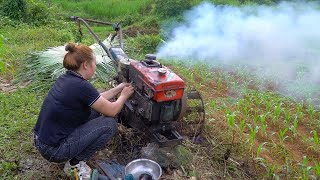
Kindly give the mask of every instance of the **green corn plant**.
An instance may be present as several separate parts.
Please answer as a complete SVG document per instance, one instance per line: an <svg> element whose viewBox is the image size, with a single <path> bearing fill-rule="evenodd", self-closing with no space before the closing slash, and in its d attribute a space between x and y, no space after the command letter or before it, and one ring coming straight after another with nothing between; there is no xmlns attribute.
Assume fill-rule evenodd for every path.
<svg viewBox="0 0 320 180"><path fill-rule="evenodd" d="M272 177L277 180L280 180L281 179L280 176L275 173L274 172Z"/></svg>
<svg viewBox="0 0 320 180"><path fill-rule="evenodd" d="M244 114L247 115L248 115L249 111L248 106L244 105L243 110Z"/></svg>
<svg viewBox="0 0 320 180"><path fill-rule="evenodd" d="M260 115L260 118L261 130L264 135L267 136L267 131L266 133L267 126L266 119L268 115L268 114L269 113Z"/></svg>
<svg viewBox="0 0 320 180"><path fill-rule="evenodd" d="M320 163L316 161L312 161L314 162L314 164L313 168L317 177L320 177Z"/></svg>
<svg viewBox="0 0 320 180"><path fill-rule="evenodd" d="M313 133L313 137L311 139L314 144L315 148L315 149L319 149L319 145L320 145L318 134L316 130L313 130L309 133Z"/></svg>
<svg viewBox="0 0 320 180"><path fill-rule="evenodd" d="M246 93L246 102L250 102L250 104L253 100L253 99L252 95L248 93L247 95Z"/></svg>
<svg viewBox="0 0 320 180"><path fill-rule="evenodd" d="M280 102L281 100L282 99L277 96L273 98L275 104L281 103Z"/></svg>
<svg viewBox="0 0 320 180"><path fill-rule="evenodd" d="M312 166L307 165L309 164L309 160L308 160L307 156L303 156L303 162L302 164L300 163L301 168L299 169L303 172L301 172L303 180L304 179L309 179L309 177L312 171Z"/></svg>
<svg viewBox="0 0 320 180"><path fill-rule="evenodd" d="M283 103L281 103L277 106L275 106L272 120L275 125L276 121L277 123L280 117L281 111L282 113L282 109L281 104Z"/></svg>
<svg viewBox="0 0 320 180"><path fill-rule="evenodd" d="M237 103L236 104L237 109L238 111L242 111L242 107L244 107L244 99L239 99Z"/></svg>
<svg viewBox="0 0 320 180"><path fill-rule="evenodd" d="M246 122L244 118L243 120L240 121L239 125L236 124L236 126L239 130L240 134L240 138L242 139L243 133L246 126Z"/></svg>
<svg viewBox="0 0 320 180"><path fill-rule="evenodd" d="M280 143L283 147L284 142L288 137L289 139L289 136L285 136L285 135L288 130L288 128L286 128L282 130L280 128L280 131L278 135L280 140Z"/></svg>
<svg viewBox="0 0 320 180"><path fill-rule="evenodd" d="M290 122L291 114L289 110L287 109L285 109L284 112L284 120L285 126L288 126L289 122Z"/></svg>
<svg viewBox="0 0 320 180"><path fill-rule="evenodd" d="M263 93L261 94L260 92L261 97L263 101L263 102L267 102L269 100L270 96L268 93Z"/></svg>
<svg viewBox="0 0 320 180"><path fill-rule="evenodd" d="M259 165L264 166L262 167L266 168L268 167L267 160L265 158L259 157L254 158L255 161L259 163ZM258 168L257 164L256 167L257 168Z"/></svg>
<svg viewBox="0 0 320 180"><path fill-rule="evenodd" d="M256 134L257 134L260 127L258 126L256 126L252 127L251 124L246 125L249 127L250 133L249 132L250 138L249 136L248 142L250 143L251 149L255 140Z"/></svg>
<svg viewBox="0 0 320 180"><path fill-rule="evenodd" d="M279 175L276 174L277 166L273 164L267 164L266 168L267 172L265 178L267 179L271 179L280 180L280 179Z"/></svg>
<svg viewBox="0 0 320 180"><path fill-rule="evenodd" d="M299 103L297 105L297 110L295 111L299 112L303 112L303 108L304 106L303 102Z"/></svg>
<svg viewBox="0 0 320 180"><path fill-rule="evenodd" d="M274 104L272 100L271 101L267 101L265 104L267 113L268 112L270 112L271 108Z"/></svg>
<svg viewBox="0 0 320 180"><path fill-rule="evenodd" d="M289 128L292 133L293 133L294 137L296 137L297 133L298 123L298 119L296 116L293 122L293 125L289 126L291 127Z"/></svg>
<svg viewBox="0 0 320 180"><path fill-rule="evenodd" d="M307 110L312 121L314 118L314 114L315 116L316 111L313 105L309 105Z"/></svg>
<svg viewBox="0 0 320 180"><path fill-rule="evenodd" d="M294 169L292 165L293 165L294 161L292 158L292 157L289 156L288 152L285 151L287 150L282 150L282 153L285 153L283 154L285 159L285 165L283 167L287 174L292 174L294 171Z"/></svg>
<svg viewBox="0 0 320 180"><path fill-rule="evenodd" d="M262 98L261 100L258 93L260 92L256 91L255 91L253 95L255 97L254 100L255 104L259 106L262 104L263 100Z"/></svg>
<svg viewBox="0 0 320 180"><path fill-rule="evenodd" d="M304 104L300 103L298 105L297 103L296 109L296 113L298 117L298 118L302 118L304 114L303 111L303 105Z"/></svg>
<svg viewBox="0 0 320 180"><path fill-rule="evenodd" d="M259 116L255 116L253 119L254 121L254 125L257 125L259 120L260 120L260 114Z"/></svg>
<svg viewBox="0 0 320 180"><path fill-rule="evenodd" d="M267 149L263 147L268 143L266 142L261 143L258 147L256 157L260 157L262 151L266 150Z"/></svg>
<svg viewBox="0 0 320 180"><path fill-rule="evenodd" d="M228 113L227 111L226 118L228 124L229 130L229 131L233 131L233 127L235 126L235 118L236 116L234 112L231 113L230 110Z"/></svg>
<svg viewBox="0 0 320 180"><path fill-rule="evenodd" d="M304 114L303 112L297 112L296 115L297 113L297 118L301 119L302 121Z"/></svg>
<svg viewBox="0 0 320 180"><path fill-rule="evenodd" d="M215 100L211 100L210 102L210 106L214 109L216 109L216 101Z"/></svg>
<svg viewBox="0 0 320 180"><path fill-rule="evenodd" d="M202 72L205 73L204 77L205 75L205 80L208 81L212 79L213 79L213 73L209 70L204 71Z"/></svg>

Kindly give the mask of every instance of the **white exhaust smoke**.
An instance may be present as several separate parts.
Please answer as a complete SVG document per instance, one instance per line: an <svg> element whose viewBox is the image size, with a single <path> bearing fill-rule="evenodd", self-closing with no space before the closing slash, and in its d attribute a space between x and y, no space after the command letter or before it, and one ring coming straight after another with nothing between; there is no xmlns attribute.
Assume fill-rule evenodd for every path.
<svg viewBox="0 0 320 180"><path fill-rule="evenodd" d="M274 77L281 81L288 81L295 86L295 91L298 84L313 83L320 83L320 8L318 3L304 2L282 2L275 6L244 6L240 7L224 6L218 6L205 2L189 11L185 15L185 23L179 25L172 31L172 35L167 42L161 45L158 49L157 56L161 58L168 58L189 59L205 61L212 64L235 64L239 63L257 67L262 70L259 75ZM290 92L290 94L295 94L296 92Z"/></svg>

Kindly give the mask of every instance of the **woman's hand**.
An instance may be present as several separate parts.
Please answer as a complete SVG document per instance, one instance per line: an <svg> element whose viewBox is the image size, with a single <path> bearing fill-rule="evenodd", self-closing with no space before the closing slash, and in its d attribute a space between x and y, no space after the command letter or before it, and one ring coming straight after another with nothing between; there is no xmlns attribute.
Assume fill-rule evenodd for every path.
<svg viewBox="0 0 320 180"><path fill-rule="evenodd" d="M130 83L124 83L124 82L120 84L115 88L119 89L119 91L122 91L124 87L127 87L131 85Z"/></svg>
<svg viewBox="0 0 320 180"><path fill-rule="evenodd" d="M113 88L109 90L102 93L101 92L102 97L103 97L108 100L112 99L113 98L120 93L121 93L121 91L126 87L128 87L132 84L128 83L122 83Z"/></svg>
<svg viewBox="0 0 320 180"><path fill-rule="evenodd" d="M119 87L119 89L122 88L121 94L119 98L114 102L110 102L110 101L106 99L107 95L114 94L112 93L106 94L108 91L102 94L91 106L93 109L107 116L111 116L113 117L117 115L121 110L122 109L124 104L127 100L133 93L135 88L130 85L128 85L128 86L124 84Z"/></svg>
<svg viewBox="0 0 320 180"><path fill-rule="evenodd" d="M126 98L127 99L132 95L134 91L134 87L129 84L130 83L125 83L130 85L123 87L122 92L121 90L121 95L119 96L122 96ZM119 86L122 84L123 84L122 82Z"/></svg>

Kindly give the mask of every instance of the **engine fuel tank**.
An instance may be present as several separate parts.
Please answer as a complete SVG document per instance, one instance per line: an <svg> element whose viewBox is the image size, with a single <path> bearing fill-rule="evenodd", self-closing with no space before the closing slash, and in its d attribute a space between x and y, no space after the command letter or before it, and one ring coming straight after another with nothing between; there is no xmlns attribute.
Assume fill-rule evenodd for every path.
<svg viewBox="0 0 320 180"><path fill-rule="evenodd" d="M130 80L134 83L137 88L149 98L155 100L153 101L161 102L181 99L183 95L185 87L185 83L180 77L165 66L161 65L158 61L152 60L143 60L145 61L130 62L129 73Z"/></svg>

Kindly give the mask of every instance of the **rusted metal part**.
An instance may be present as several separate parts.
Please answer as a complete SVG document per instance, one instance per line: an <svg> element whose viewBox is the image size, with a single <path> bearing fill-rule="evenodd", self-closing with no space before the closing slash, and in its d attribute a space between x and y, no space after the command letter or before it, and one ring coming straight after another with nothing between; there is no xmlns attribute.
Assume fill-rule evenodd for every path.
<svg viewBox="0 0 320 180"><path fill-rule="evenodd" d="M87 20L74 16L72 16L71 19L75 20L79 25L80 23L80 21L87 27L90 32L94 37L100 46L104 49L108 56L111 60L115 61L112 56L109 50L103 43L99 38L95 32L93 31L86 21Z"/></svg>
<svg viewBox="0 0 320 180"><path fill-rule="evenodd" d="M202 132L204 127L205 121L205 114L204 103L201 95L198 91L193 89L188 92L187 93L187 101L196 100L200 100L200 104L199 104L195 106L190 106L190 102L188 107L188 103L185 104L187 104L186 109L186 113L190 113L195 112L200 113L200 114L202 118L200 119L198 131L196 133L195 131L194 138L195 138L201 135Z"/></svg>
<svg viewBox="0 0 320 180"><path fill-rule="evenodd" d="M75 20L78 24L80 34L82 35L82 33L80 25L80 22L81 20L93 35L98 42L99 42L99 39L91 29L88 25L87 22L90 22L98 24L107 25L113 26L113 27L116 32L116 34L114 36L118 35L119 36L119 40L120 46L124 51L123 39L122 30L120 23L113 23L109 22L101 21L90 19L81 18L76 16L73 16L69 17L73 20ZM99 44L101 45L100 42Z"/></svg>
<svg viewBox="0 0 320 180"><path fill-rule="evenodd" d="M115 23L100 21L91 19L81 18L84 20L88 22L91 22L99 24L108 25L112 25Z"/></svg>
<svg viewBox="0 0 320 180"><path fill-rule="evenodd" d="M175 126L173 124L169 123L159 123L151 124L147 125L147 123L141 120L141 117L138 112L134 110L134 106L138 106L134 102L126 102L124 108L120 114L119 120L124 124L128 125L133 128L144 134L153 141L156 142L161 147L173 146L181 143L183 139L181 135L175 130Z"/></svg>

